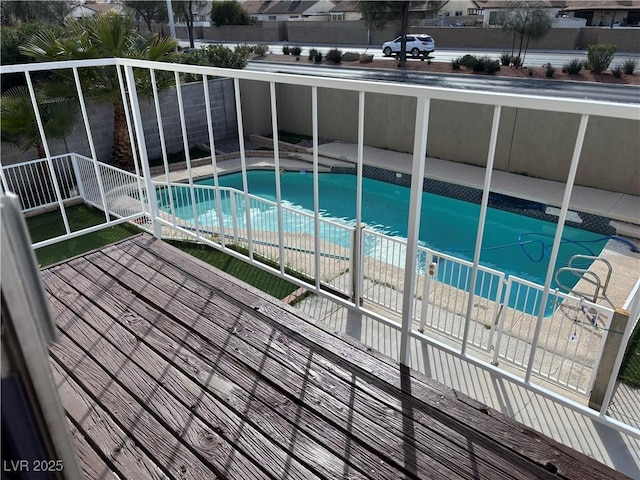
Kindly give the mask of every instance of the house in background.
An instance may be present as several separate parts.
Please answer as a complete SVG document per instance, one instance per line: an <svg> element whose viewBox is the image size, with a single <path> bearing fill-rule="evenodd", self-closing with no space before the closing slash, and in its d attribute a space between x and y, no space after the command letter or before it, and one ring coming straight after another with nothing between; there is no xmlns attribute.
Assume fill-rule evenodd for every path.
<svg viewBox="0 0 640 480"><path fill-rule="evenodd" d="M331 21L357 21L362 19L362 14L356 2L354 1L337 1L336 6L331 9L329 13Z"/></svg>
<svg viewBox="0 0 640 480"><path fill-rule="evenodd" d="M327 21L331 19L330 11L335 7L337 2L326 0L294 1L279 1L252 1L242 2L242 6L247 12L251 18L257 21L285 21L294 20L298 21L302 20L311 21Z"/></svg>
<svg viewBox="0 0 640 480"><path fill-rule="evenodd" d="M566 1L566 8L562 9L559 14L568 18L583 19L587 26L614 27L640 26L640 0L613 0L611 1Z"/></svg>
<svg viewBox="0 0 640 480"><path fill-rule="evenodd" d="M125 12L123 5L119 3L102 2L100 3L87 3L79 4L71 8L71 9L67 17L73 17L77 18L86 17L90 17L102 12L113 11L123 16Z"/></svg>

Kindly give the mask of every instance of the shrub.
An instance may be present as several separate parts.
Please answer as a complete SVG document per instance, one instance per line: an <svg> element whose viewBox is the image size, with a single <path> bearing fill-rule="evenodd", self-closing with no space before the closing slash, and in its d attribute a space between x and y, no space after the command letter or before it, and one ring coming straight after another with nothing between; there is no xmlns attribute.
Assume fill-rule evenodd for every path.
<svg viewBox="0 0 640 480"><path fill-rule="evenodd" d="M460 59L460 58L456 59L451 60L451 66L453 70L460 70L460 64L461 66Z"/></svg>
<svg viewBox="0 0 640 480"><path fill-rule="evenodd" d="M335 64L340 64L342 59L342 51L336 48L333 48L327 52L326 57L327 61L329 61Z"/></svg>
<svg viewBox="0 0 640 480"><path fill-rule="evenodd" d="M569 62L563 65L562 71L569 74L574 75L578 75L581 70L583 66L583 62L581 59L575 58Z"/></svg>
<svg viewBox="0 0 640 480"><path fill-rule="evenodd" d="M350 62L357 61L360 59L360 54L353 52L345 52L342 56L342 61L346 62Z"/></svg>
<svg viewBox="0 0 640 480"><path fill-rule="evenodd" d="M503 66L509 66L511 63L512 58L509 52L503 52L500 56L500 61Z"/></svg>
<svg viewBox="0 0 640 480"><path fill-rule="evenodd" d="M290 50L291 54L297 57L301 55L302 51L301 47L297 46L293 46Z"/></svg>
<svg viewBox="0 0 640 480"><path fill-rule="evenodd" d="M373 61L373 54L366 54L364 53L360 55L360 63L369 63Z"/></svg>
<svg viewBox="0 0 640 480"><path fill-rule="evenodd" d="M548 62L545 66L544 64L546 78L553 78L556 69L549 63Z"/></svg>
<svg viewBox="0 0 640 480"><path fill-rule="evenodd" d="M258 44L253 47L253 51L256 55L260 56L264 56L269 50L269 46L266 44Z"/></svg>
<svg viewBox="0 0 640 480"><path fill-rule="evenodd" d="M623 69L621 65L617 65L617 66L611 69L611 71L612 75L616 78L621 78L623 71Z"/></svg>
<svg viewBox="0 0 640 480"><path fill-rule="evenodd" d="M514 67L519 68L523 66L523 59L518 55L511 58L511 63Z"/></svg>
<svg viewBox="0 0 640 480"><path fill-rule="evenodd" d="M246 66L248 54L246 47L238 46L233 51L229 48L225 46L212 44L201 48L192 50L182 53L180 63L208 66L241 69ZM186 81L193 81L193 79L187 75Z"/></svg>
<svg viewBox="0 0 640 480"><path fill-rule="evenodd" d="M290 53L290 48L287 46L283 46L282 48L284 56L285 55L289 55Z"/></svg>
<svg viewBox="0 0 640 480"><path fill-rule="evenodd" d="M244 55L248 57L249 54L253 52L253 47L247 44L240 44L236 46L234 50L238 53Z"/></svg>
<svg viewBox="0 0 640 480"><path fill-rule="evenodd" d="M488 57L487 56L477 57L475 63L472 67L473 71L476 72L481 72L485 71L486 66L489 61L490 61Z"/></svg>
<svg viewBox="0 0 640 480"><path fill-rule="evenodd" d="M467 54L462 57L459 60L460 65L462 65L468 68L472 68L477 64L478 60L475 56L468 54Z"/></svg>
<svg viewBox="0 0 640 480"><path fill-rule="evenodd" d="M309 53L308 60L314 60L318 53L319 53L317 49L313 48L309 50Z"/></svg>
<svg viewBox="0 0 640 480"><path fill-rule="evenodd" d="M589 45L587 55L589 68L593 74L600 74L608 68L615 54L617 47L613 45Z"/></svg>
<svg viewBox="0 0 640 480"><path fill-rule="evenodd" d="M485 64L485 72L488 74L493 74L496 72L500 70L500 60L493 60L487 59L486 63Z"/></svg>
<svg viewBox="0 0 640 480"><path fill-rule="evenodd" d="M318 51L315 56L315 63L321 63L323 59L323 56L322 52Z"/></svg>
<svg viewBox="0 0 640 480"><path fill-rule="evenodd" d="M636 60L634 59L628 59L623 62L622 67L624 73L628 75L633 75L636 68Z"/></svg>

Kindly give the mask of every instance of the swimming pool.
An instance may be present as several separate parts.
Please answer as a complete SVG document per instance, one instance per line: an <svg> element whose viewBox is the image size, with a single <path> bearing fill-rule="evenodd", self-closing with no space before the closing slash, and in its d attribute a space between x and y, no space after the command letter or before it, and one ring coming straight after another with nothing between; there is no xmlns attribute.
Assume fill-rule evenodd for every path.
<svg viewBox="0 0 640 480"><path fill-rule="evenodd" d="M541 284L544 282L548 265L548 257L556 227L553 223L496 209L488 208L480 264ZM421 244L438 251L469 260L473 258L480 205L425 192L422 201L422 211L419 237ZM368 227L388 235L406 238L410 189L384 182L363 178L363 201L362 220ZM351 226L355 221L356 177L348 174L322 173L318 177L320 216ZM573 254L599 255L607 238L601 235L571 227L565 227L556 267L565 266ZM280 174L282 199L286 205L313 212L313 175L296 172L285 172ZM275 201L274 171L248 171L247 175L249 192L264 199ZM215 228L215 201L209 200L197 202L196 210L201 222L208 222ZM183 193L176 205L176 216L184 220L193 220L194 210L189 199ZM259 215L265 217L261 223L277 231L277 216L271 207L251 212L252 217ZM242 190L242 177L240 173L219 176L219 185ZM298 231L300 224L285 225L284 231ZM213 185L213 178L196 182L200 185ZM160 199L161 207L168 211L168 198ZM223 205L223 211L230 212L230 205Z"/></svg>

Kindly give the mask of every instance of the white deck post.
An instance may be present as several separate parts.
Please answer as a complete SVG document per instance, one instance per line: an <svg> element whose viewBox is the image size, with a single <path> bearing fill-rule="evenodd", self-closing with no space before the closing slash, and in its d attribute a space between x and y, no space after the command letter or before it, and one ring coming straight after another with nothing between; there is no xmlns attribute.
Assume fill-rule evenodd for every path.
<svg viewBox="0 0 640 480"><path fill-rule="evenodd" d="M426 151L430 105L430 99L418 96L417 100L412 167L412 177L408 223L408 230L404 277L401 336L399 356L399 363L410 366L409 335L412 328L413 309L414 305L413 294L415 283L416 259L420 222L420 217L423 191Z"/></svg>
<svg viewBox="0 0 640 480"><path fill-rule="evenodd" d="M501 107L497 104L494 108L491 134L481 203L481 208L479 216L475 249L471 277L465 322L463 334L461 351L462 355L466 355L470 324L475 295L475 289L477 281L479 262L482 250L483 237L489 198L491 181L496 149L501 111Z"/></svg>
<svg viewBox="0 0 640 480"><path fill-rule="evenodd" d="M319 162L318 155L318 86L312 86L312 127L313 149L313 180L314 202L314 253L315 275L315 287L318 292L320 289L320 241L319 202L318 167Z"/></svg>
<svg viewBox="0 0 640 480"><path fill-rule="evenodd" d="M82 114L84 124L90 149L92 157L92 161L100 195L106 223L110 223L110 216L104 189L104 185L100 169L98 165L97 154L96 152L90 125L82 88L80 81L77 67L73 67L73 74Z"/></svg>
<svg viewBox="0 0 640 480"><path fill-rule="evenodd" d="M42 141L42 145L45 152L47 163L53 184L65 228L65 231L68 236L71 232L65 208L63 202L60 188L55 169L53 163L49 147L37 102L35 92L29 72L25 72L25 76L37 125L40 136Z"/></svg>
<svg viewBox="0 0 640 480"><path fill-rule="evenodd" d="M554 273L558 254L562 238L562 234L567 215L569 205L585 136L588 123L589 115L583 114L581 117L568 176L565 188L561 210L559 216L545 281L543 293L538 313L536 325L532 340L530 353L525 376L525 382L529 384L543 320L549 295L550 288Z"/></svg>
<svg viewBox="0 0 640 480"><path fill-rule="evenodd" d="M133 72L133 67L127 65L124 66L132 113L138 147L139 157L142 167L150 210L150 218L152 222L153 232L154 237L160 239L162 235L160 223L156 220L158 216L158 204L154 185L151 177L147 152L146 143L136 87Z"/></svg>
<svg viewBox="0 0 640 480"><path fill-rule="evenodd" d="M352 275L353 293L354 302L356 307L360 306L362 295L362 289L363 281L362 274L364 266L364 234L362 220L362 204L364 145L365 102L365 91L359 91L358 118L358 136L357 159L357 182L356 205L356 220L353 250L354 258Z"/></svg>
<svg viewBox="0 0 640 480"><path fill-rule="evenodd" d="M281 176L280 168L279 145L277 113L276 91L275 82L270 82L271 119L272 123L272 127L274 159L274 169L276 193L276 202L278 225L279 265L281 274L285 274L284 234L283 231L283 219L280 174Z"/></svg>

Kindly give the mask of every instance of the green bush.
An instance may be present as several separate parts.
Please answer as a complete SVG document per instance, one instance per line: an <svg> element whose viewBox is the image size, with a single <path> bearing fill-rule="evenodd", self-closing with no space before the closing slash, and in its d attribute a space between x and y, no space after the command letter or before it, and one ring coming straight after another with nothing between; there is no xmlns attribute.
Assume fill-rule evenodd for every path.
<svg viewBox="0 0 640 480"><path fill-rule="evenodd" d="M347 62L359 61L360 59L360 54L353 52L345 52L342 56L342 61Z"/></svg>
<svg viewBox="0 0 640 480"><path fill-rule="evenodd" d="M519 68L523 66L523 59L518 55L511 58L511 63L514 67Z"/></svg>
<svg viewBox="0 0 640 480"><path fill-rule="evenodd" d="M323 56L322 52L318 51L315 56L315 63L321 63L323 60Z"/></svg>
<svg viewBox="0 0 640 480"><path fill-rule="evenodd" d="M636 68L636 60L634 59L628 59L623 62L622 67L624 73L628 75L633 75Z"/></svg>
<svg viewBox="0 0 640 480"><path fill-rule="evenodd" d="M589 45L587 55L589 68L593 74L600 74L608 68L615 54L617 47L613 45Z"/></svg>
<svg viewBox="0 0 640 480"><path fill-rule="evenodd" d="M562 71L571 75L578 75L581 70L583 66L583 60L578 58L574 58L569 62L563 65Z"/></svg>
<svg viewBox="0 0 640 480"><path fill-rule="evenodd" d="M556 70L550 63L548 63L543 67L545 68L545 72L546 78L553 78Z"/></svg>
<svg viewBox="0 0 640 480"><path fill-rule="evenodd" d="M490 61L488 57L487 56L484 56L476 58L476 62L471 67L474 72L481 72L485 71L486 66L489 61Z"/></svg>
<svg viewBox="0 0 640 480"><path fill-rule="evenodd" d="M461 65L460 61L461 59L459 58L457 59L455 59L451 60L451 66L453 70L460 70L460 65Z"/></svg>
<svg viewBox="0 0 640 480"><path fill-rule="evenodd" d="M266 44L258 44L253 47L253 51L256 55L260 56L264 56L269 50L269 46Z"/></svg>
<svg viewBox="0 0 640 480"><path fill-rule="evenodd" d="M500 60L494 59L496 60L492 60L487 58L486 60L484 69L487 74L493 74L498 71L500 70Z"/></svg>
<svg viewBox="0 0 640 480"><path fill-rule="evenodd" d="M326 60L331 62L335 64L340 64L342 59L342 51L336 48L329 50L326 55Z"/></svg>
<svg viewBox="0 0 640 480"><path fill-rule="evenodd" d="M308 60L315 60L316 57L318 53L319 53L317 49L313 48L309 50L309 53Z"/></svg>
<svg viewBox="0 0 640 480"><path fill-rule="evenodd" d="M247 58L249 54L253 53L253 47L247 44L240 44L236 46L234 50L238 53L246 56Z"/></svg>
<svg viewBox="0 0 640 480"><path fill-rule="evenodd" d="M616 78L621 78L623 71L623 69L621 65L617 65L617 66L611 69L611 71L612 75Z"/></svg>
<svg viewBox="0 0 640 480"><path fill-rule="evenodd" d="M475 56L468 54L467 54L460 58L459 61L460 65L464 66L468 68L473 68L477 64L478 60Z"/></svg>
<svg viewBox="0 0 640 480"><path fill-rule="evenodd" d="M283 54L285 55L289 55L290 53L290 48L287 46L283 46L282 51L283 49Z"/></svg>
<svg viewBox="0 0 640 480"><path fill-rule="evenodd" d="M294 46L290 48L290 54L297 57L301 55L302 51L301 47L297 46Z"/></svg>
<svg viewBox="0 0 640 480"><path fill-rule="evenodd" d="M512 58L510 53L508 52L502 52L500 56L500 61L503 66L509 66L511 63Z"/></svg>
<svg viewBox="0 0 640 480"><path fill-rule="evenodd" d="M228 68L241 69L245 67L247 63L248 52L246 46L238 46L233 50L225 46L212 44L201 48L183 52L179 63ZM187 73L183 81L193 81L197 78L192 78Z"/></svg>

